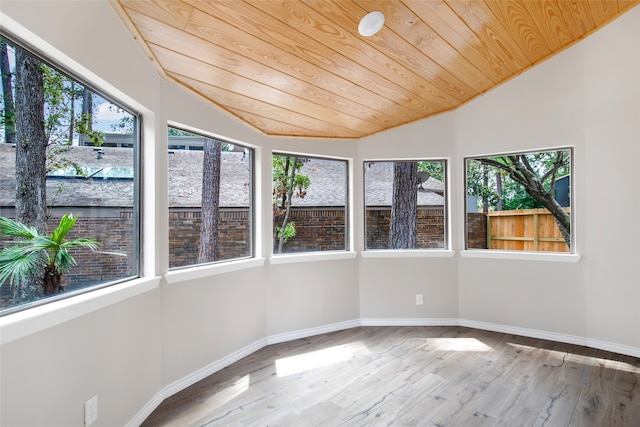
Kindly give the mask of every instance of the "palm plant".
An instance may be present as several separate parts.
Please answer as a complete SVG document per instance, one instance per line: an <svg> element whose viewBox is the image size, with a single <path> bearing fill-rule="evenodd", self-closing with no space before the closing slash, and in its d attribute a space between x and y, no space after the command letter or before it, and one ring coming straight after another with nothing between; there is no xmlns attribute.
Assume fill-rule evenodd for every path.
<svg viewBox="0 0 640 427"><path fill-rule="evenodd" d="M40 282L44 295L50 295L63 291L64 287L61 283L62 276L72 266L76 264L74 257L69 253L69 249L79 247L87 247L94 251L100 245L94 238L80 238L68 241L64 238L75 224L78 217L71 214L65 214L61 219L59 224L53 231L51 235L46 236L39 233L36 228L4 217L0 217L0 236L16 237L18 240L12 241L13 245L3 248L0 252L0 287L8 278L12 289L35 276Z"/></svg>

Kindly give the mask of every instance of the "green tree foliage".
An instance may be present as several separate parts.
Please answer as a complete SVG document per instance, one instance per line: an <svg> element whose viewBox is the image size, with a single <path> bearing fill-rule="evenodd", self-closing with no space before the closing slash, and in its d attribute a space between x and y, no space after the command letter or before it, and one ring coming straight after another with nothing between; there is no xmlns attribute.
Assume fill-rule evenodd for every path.
<svg viewBox="0 0 640 427"><path fill-rule="evenodd" d="M76 114L75 102L88 90L64 74L48 65L18 46L11 46L12 58L9 62L16 68L9 73L15 76L14 96L16 143L16 165L15 169L16 189L15 220L37 231L40 238L46 230L49 211L47 207L46 174L54 169L72 167L79 171L79 167L65 157L65 153L70 149L74 136L74 132L84 133L97 145L101 145L104 138L104 134L90 130L93 119L92 111L83 116ZM48 277L35 277L21 276L23 280L18 286L14 286L14 302L20 303L39 298L37 294L38 282L46 281ZM3 93L3 126L7 126L8 97ZM57 280L57 271L51 271L52 280ZM5 87L5 80L3 75L3 91ZM59 286L52 281L49 285ZM33 272L27 269L22 271Z"/></svg>
<svg viewBox="0 0 640 427"><path fill-rule="evenodd" d="M444 182L444 161L418 161L418 172L428 172L429 176L442 182Z"/></svg>
<svg viewBox="0 0 640 427"><path fill-rule="evenodd" d="M467 160L467 194L476 196L487 204L490 210L497 210L500 202L504 210L540 208L546 208L553 216L567 244L570 245L570 229L571 225L570 216L559 204L555 198L555 183L558 178L570 174L570 166L571 151L567 150L544 151L473 159ZM502 190L497 192L498 182L502 182Z"/></svg>
<svg viewBox="0 0 640 427"><path fill-rule="evenodd" d="M311 184L309 176L300 172L307 159L301 157L274 154L272 158L273 182L273 209L274 231L273 242L278 244L274 248L275 253L282 253L284 243L296 235L295 223L289 219L290 215L291 204L293 197L304 198L307 190Z"/></svg>
<svg viewBox="0 0 640 427"><path fill-rule="evenodd" d="M50 295L64 291L62 277L76 261L69 251L73 248L87 247L94 251L100 244L92 238L79 238L68 241L66 236L76 223L77 217L72 214L65 214L61 219L59 224L50 235L43 235L34 227L0 216L0 235L17 238L12 246L7 246L0 251L0 286L8 280L11 286L15 288L32 276L38 277L43 295Z"/></svg>

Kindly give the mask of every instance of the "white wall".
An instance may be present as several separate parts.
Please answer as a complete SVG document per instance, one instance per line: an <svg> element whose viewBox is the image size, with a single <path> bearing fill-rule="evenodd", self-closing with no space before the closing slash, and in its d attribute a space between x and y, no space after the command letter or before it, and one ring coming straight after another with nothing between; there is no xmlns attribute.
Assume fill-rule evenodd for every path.
<svg viewBox="0 0 640 427"><path fill-rule="evenodd" d="M97 393L99 398L99 417L95 427L124 425L152 409L164 397L248 351L267 344L267 337L286 339L289 332L351 322L358 318L357 272L352 265L354 255L330 257L317 265L312 256L291 264L264 264L264 257L269 255L270 242L261 235L271 236L271 185L258 187L256 205L263 219L258 225L258 259L234 268L209 267L193 272L168 272L168 247L166 122L212 133L255 147L257 156L256 175L270 184L271 150L292 151L350 159L356 157L357 142L317 141L267 138L177 86L161 80L107 2L2 1L2 26L48 56L72 69L143 115L144 209L145 250L144 271L150 279L134 286L112 287L108 291L87 293L84 304L72 299L1 319L3 339L0 349L0 424L10 426L82 426L84 401ZM40 360L46 356L52 358L50 363Z"/></svg>
<svg viewBox="0 0 640 427"><path fill-rule="evenodd" d="M637 163L640 156L640 8L636 8L579 43L456 111L458 153L460 157L504 151L566 146L574 146L573 189L575 219L575 249L583 257L578 264L508 260L461 259L459 265L460 318L546 331L569 336L586 337L589 344L621 350L625 347L640 349L640 278L636 264L640 259L640 237ZM457 223L462 224L462 215L458 214Z"/></svg>
<svg viewBox="0 0 640 427"><path fill-rule="evenodd" d="M429 323L449 322L458 316L457 260L453 253L412 257L398 257L391 250L386 258L359 257L358 264L360 299L360 316L369 324L384 324L392 320L424 323L424 319L430 319ZM458 195L457 163L455 125L455 116L450 113L444 113L427 120L402 126L361 140L359 144L358 162L382 159L447 159L449 172L449 213L461 208ZM360 192L356 201L357 210L356 219L364 218L363 197ZM364 248L364 232L363 221L357 221L356 229L360 237L358 249ZM452 227L451 241L456 242L459 233L457 227ZM423 294L425 305L416 305L416 294ZM359 188L363 187L361 180Z"/></svg>
<svg viewBox="0 0 640 427"><path fill-rule="evenodd" d="M640 155L640 25L640 6L584 41L458 110L354 142L267 138L183 90L159 78L107 2L2 1L2 25L73 69L144 114L145 212L145 275L156 280L89 294L82 303L50 304L21 322L1 317L3 340L0 349L0 424L8 426L82 426L84 401L97 392L99 399L99 417L95 427L124 425L152 409L164 397L244 352L275 341L324 328L363 324L457 323L458 319L475 326L519 328L525 333L541 333L636 354L640 353L640 279L638 275L640 228L628 225L638 220L637 174L633 171ZM446 158L450 160L451 241L454 252L427 257L391 256L378 259L352 254L295 258L295 262L269 257L271 228L270 185L258 188L257 208L260 213L258 258L234 269L211 268L167 274L167 181L166 120L255 145L258 158L256 175L269 184L271 149L352 159L353 249L363 249L362 161L389 158ZM579 263L471 258L461 257L463 220L462 162L463 156L559 146L575 146L576 248L582 258ZM425 294L425 305L415 306L415 293Z"/></svg>

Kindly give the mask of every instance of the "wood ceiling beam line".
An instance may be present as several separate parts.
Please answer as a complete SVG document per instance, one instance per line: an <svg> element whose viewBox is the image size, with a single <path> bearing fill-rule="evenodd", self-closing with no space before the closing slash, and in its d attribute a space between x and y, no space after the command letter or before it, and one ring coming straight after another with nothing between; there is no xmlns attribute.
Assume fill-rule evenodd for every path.
<svg viewBox="0 0 640 427"><path fill-rule="evenodd" d="M346 57L328 49L322 47L317 41L305 34L296 31L296 40L291 39L293 29L283 32L287 25L249 4L242 2L219 2L211 3L201 0L189 0L192 4L204 11L211 14L244 31L273 44L277 51L282 50L293 52L303 60L323 68L340 77L351 81L417 112L423 117L440 111L393 80L383 78L367 69L352 58ZM237 10L236 4L242 4L244 8L241 15Z"/></svg>
<svg viewBox="0 0 640 427"><path fill-rule="evenodd" d="M369 74L375 74L391 82L397 82L408 90L416 101L422 103L425 97L428 97L431 105L438 110L446 109L459 103L449 92L452 85L448 84L444 87L416 72L413 68L406 65L404 61L399 61L386 55L383 51L377 49L361 36L357 35L357 19L347 13L333 15L329 18L319 12L329 10L344 10L343 6L351 4L347 2L319 2L313 3L316 9L311 8L303 2L287 2L264 0L257 3L251 3L266 13L297 31L296 38L306 37L313 41L312 45L314 49L324 46L332 57L337 55L352 59L367 69ZM387 36L391 36L383 26L381 32L369 39L376 38L382 40Z"/></svg>
<svg viewBox="0 0 640 427"><path fill-rule="evenodd" d="M401 2L380 2L376 0L354 0L364 10L381 10L385 15L385 25L411 45L421 54L429 58L458 79L465 81L476 93L480 93L495 85L493 81L483 74L481 70L461 55L454 48L441 38L415 14Z"/></svg>
<svg viewBox="0 0 640 427"><path fill-rule="evenodd" d="M216 86L212 84L175 73L168 72L179 83L196 91L224 110L231 108L238 111L253 111L257 115L283 122L290 121L292 125L316 131L320 130L324 133L332 133L327 130L328 126L338 134L344 134L355 137L378 131L377 127L373 129L366 128L360 129L356 126L344 126L321 116L308 115L302 110L291 110L274 102L236 93L224 86Z"/></svg>
<svg viewBox="0 0 640 427"><path fill-rule="evenodd" d="M511 77L516 70L512 70L483 43L449 7L443 0L428 1L416 0L402 0L404 4L418 16L442 38L446 41L464 57L475 65L496 84Z"/></svg>
<svg viewBox="0 0 640 427"><path fill-rule="evenodd" d="M248 61L262 64L289 76L349 100L386 115L391 119L410 116L419 117L412 111L370 90L345 79L341 78L314 64L301 62L300 59L281 49L274 51L274 46L269 44L258 38L251 35L244 36L244 40L229 37L231 29L227 23L213 18L199 11L195 14L186 30L198 39L184 42L194 44L193 50L205 52L210 43L220 46L225 46L242 55ZM179 40L180 36L176 34L172 40ZM156 38L159 44L160 40Z"/></svg>
<svg viewBox="0 0 640 427"><path fill-rule="evenodd" d="M478 92L468 85L465 80L458 79L448 69L441 66L397 34L393 30L390 26L386 25L385 31L370 37L355 36L355 40L364 44L366 48L375 50L385 57L385 60L397 63L398 68L403 67L412 71L415 76L428 82L436 93L451 100L456 104L475 96ZM366 12L357 4L353 2L331 2L319 1L313 4L322 15L330 21L337 22L341 19L344 20L344 34L350 35L354 33L360 19Z"/></svg>

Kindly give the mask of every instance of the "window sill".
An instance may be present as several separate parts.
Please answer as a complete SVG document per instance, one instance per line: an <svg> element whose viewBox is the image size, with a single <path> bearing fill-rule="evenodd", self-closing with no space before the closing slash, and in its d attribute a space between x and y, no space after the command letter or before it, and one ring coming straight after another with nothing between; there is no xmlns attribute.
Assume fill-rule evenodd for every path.
<svg viewBox="0 0 640 427"><path fill-rule="evenodd" d="M0 345L2 345L90 313L157 288L160 281L160 277L141 278L91 291L75 296L20 311L16 313L0 317L0 328L2 332L0 336Z"/></svg>
<svg viewBox="0 0 640 427"><path fill-rule="evenodd" d="M281 264L303 262L324 261L331 260L354 259L358 255L354 251L336 252L320 252L306 253L274 255L269 258L270 264Z"/></svg>
<svg viewBox="0 0 640 427"><path fill-rule="evenodd" d="M452 257L456 254L453 250L435 249L428 249L408 250L373 250L361 251L360 253L363 258L397 258L416 257L433 258L431 257L446 258Z"/></svg>
<svg viewBox="0 0 640 427"><path fill-rule="evenodd" d="M251 268L262 266L265 262L265 258L252 258L248 259L221 262L216 264L209 264L200 266L186 267L182 269L172 270L166 274L166 279L168 284L172 284L189 280L199 279L205 277Z"/></svg>
<svg viewBox="0 0 640 427"><path fill-rule="evenodd" d="M560 262L569 263L578 263L582 257L577 254L530 252L503 251L493 250L464 250L459 253L464 258L500 259L534 261Z"/></svg>

